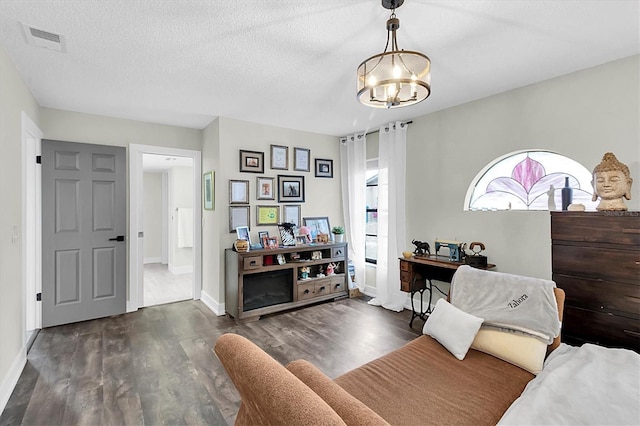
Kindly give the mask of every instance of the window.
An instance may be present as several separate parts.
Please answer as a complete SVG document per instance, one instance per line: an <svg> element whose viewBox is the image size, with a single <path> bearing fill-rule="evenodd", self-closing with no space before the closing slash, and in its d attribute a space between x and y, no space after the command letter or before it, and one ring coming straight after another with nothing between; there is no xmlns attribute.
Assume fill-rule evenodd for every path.
<svg viewBox="0 0 640 426"><path fill-rule="evenodd" d="M378 177L377 160L370 160L367 162L366 183L366 225L365 230L366 234L365 239L365 261L368 263L377 264L377 234L378 230L377 226L378 188Z"/></svg>
<svg viewBox="0 0 640 426"><path fill-rule="evenodd" d="M557 210L561 210L561 190L565 185L565 178L569 177L569 185L573 190L573 203L584 204L587 210L595 210L596 203L592 201L591 172L579 163L567 157L549 151L529 150L511 153L497 159L490 163L477 175L467 191L464 210L548 210L550 196L552 196Z"/></svg>

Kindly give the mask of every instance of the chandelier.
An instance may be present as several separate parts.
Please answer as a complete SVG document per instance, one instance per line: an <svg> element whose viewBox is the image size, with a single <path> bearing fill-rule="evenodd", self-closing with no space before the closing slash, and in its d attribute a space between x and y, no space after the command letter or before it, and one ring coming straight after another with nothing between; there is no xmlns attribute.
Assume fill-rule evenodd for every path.
<svg viewBox="0 0 640 426"><path fill-rule="evenodd" d="M357 71L357 96L360 102L367 106L378 108L392 108L412 105L422 101L430 95L430 59L424 54L414 51L400 50L397 45L396 32L401 24L395 14L395 9L403 4L404 0L382 0L382 6L392 11L391 15L386 24L387 32L387 40L384 51L367 59L360 64Z"/></svg>

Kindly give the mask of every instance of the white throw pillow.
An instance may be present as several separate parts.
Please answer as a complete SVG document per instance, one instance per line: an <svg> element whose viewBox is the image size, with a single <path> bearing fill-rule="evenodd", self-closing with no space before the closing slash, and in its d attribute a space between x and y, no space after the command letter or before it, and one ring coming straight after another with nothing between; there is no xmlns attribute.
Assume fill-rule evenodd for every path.
<svg viewBox="0 0 640 426"><path fill-rule="evenodd" d="M439 299L436 304L433 312L428 318L423 328L423 333L431 336L439 342L459 360L463 360L477 333L483 321L483 319L464 312L450 304L444 299Z"/></svg>
<svg viewBox="0 0 640 426"><path fill-rule="evenodd" d="M547 348L547 344L536 338L516 333L507 332L486 328L482 328L476 335L471 347L475 349L486 353L508 362L526 370L536 375L542 370Z"/></svg>

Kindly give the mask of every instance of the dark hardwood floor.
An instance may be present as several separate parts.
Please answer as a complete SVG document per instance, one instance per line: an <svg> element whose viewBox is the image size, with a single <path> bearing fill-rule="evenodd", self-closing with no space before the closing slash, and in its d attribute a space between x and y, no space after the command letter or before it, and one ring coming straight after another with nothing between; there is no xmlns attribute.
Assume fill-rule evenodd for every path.
<svg viewBox="0 0 640 426"><path fill-rule="evenodd" d="M364 299L345 299L266 317L258 321L240 324L227 317L217 317L200 301L188 301L150 307L129 314L44 329L39 334L29 354L27 363L9 402L0 417L0 425L127 425L196 424L226 425L234 422L239 404L239 396L213 352L216 339L224 333L231 332L243 335L254 342L283 364L299 358L307 359L333 378L401 346L421 333L422 321L415 321L412 330L408 326L410 311L396 313L368 305Z"/></svg>

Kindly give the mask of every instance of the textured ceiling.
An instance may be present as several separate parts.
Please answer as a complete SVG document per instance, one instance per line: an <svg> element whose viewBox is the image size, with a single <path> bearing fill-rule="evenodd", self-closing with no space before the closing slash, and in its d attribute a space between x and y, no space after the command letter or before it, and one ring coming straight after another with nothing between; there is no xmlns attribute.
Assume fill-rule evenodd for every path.
<svg viewBox="0 0 640 426"><path fill-rule="evenodd" d="M549 78L640 53L640 2L635 0L608 0L430 1L408 0L396 11L402 25L398 33L399 48L422 51L432 59L432 96L416 106L391 110L370 109L357 103L355 73L360 61L383 50L386 38L385 22L390 12L382 8L379 0L238 0L234 1L146 0L0 0L0 41L41 106L201 129L219 116L333 135L371 129L391 120L408 119ZM20 24L59 34L66 38L66 54L28 45Z"/></svg>

